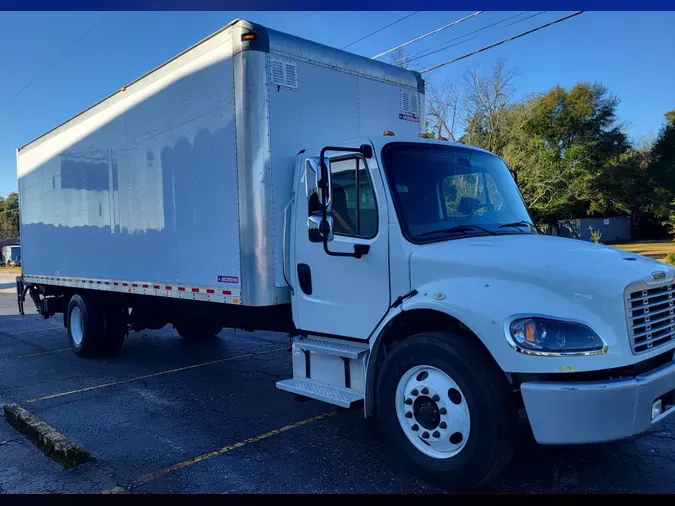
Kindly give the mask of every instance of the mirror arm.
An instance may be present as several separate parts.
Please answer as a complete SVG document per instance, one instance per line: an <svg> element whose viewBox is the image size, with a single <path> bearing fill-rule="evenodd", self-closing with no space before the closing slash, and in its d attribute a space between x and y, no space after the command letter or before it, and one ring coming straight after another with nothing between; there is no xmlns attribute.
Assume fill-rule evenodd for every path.
<svg viewBox="0 0 675 506"><path fill-rule="evenodd" d="M321 177L319 183L321 189L322 199L321 205L322 211L322 221L319 229L323 239L323 245L325 253L331 256L360 258L369 252L370 246L368 245L354 244L354 253L338 252L330 251L328 247L328 240L329 226L327 220L327 206L328 168L325 162L325 155L326 151L360 153L365 155L364 151L370 146L364 145L358 148L327 146L323 148L320 153L320 163Z"/></svg>

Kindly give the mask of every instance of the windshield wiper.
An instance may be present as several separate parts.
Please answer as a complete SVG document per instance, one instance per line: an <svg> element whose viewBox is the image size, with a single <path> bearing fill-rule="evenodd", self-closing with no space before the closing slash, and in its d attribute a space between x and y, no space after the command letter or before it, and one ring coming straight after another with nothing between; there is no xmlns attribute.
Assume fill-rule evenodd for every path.
<svg viewBox="0 0 675 506"><path fill-rule="evenodd" d="M435 230L423 233L418 235L417 237L421 237L436 234L462 232L466 233L472 230L477 229L482 231L490 235L498 235L494 232L479 226L473 225L459 225L450 228Z"/></svg>
<svg viewBox="0 0 675 506"><path fill-rule="evenodd" d="M498 228L516 228L520 229L521 227L530 226L531 226L536 229L535 225L527 221L521 220L521 221L510 223L500 225Z"/></svg>

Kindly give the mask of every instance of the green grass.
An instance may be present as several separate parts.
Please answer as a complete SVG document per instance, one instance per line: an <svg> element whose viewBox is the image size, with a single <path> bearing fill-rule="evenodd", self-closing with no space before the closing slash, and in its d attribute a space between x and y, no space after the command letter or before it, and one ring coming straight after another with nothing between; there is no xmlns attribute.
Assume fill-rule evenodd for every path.
<svg viewBox="0 0 675 506"><path fill-rule="evenodd" d="M611 246L662 261L666 261L666 256L671 253L675 256L675 241L671 240L664 240L660 241L651 241L627 243L613 244Z"/></svg>

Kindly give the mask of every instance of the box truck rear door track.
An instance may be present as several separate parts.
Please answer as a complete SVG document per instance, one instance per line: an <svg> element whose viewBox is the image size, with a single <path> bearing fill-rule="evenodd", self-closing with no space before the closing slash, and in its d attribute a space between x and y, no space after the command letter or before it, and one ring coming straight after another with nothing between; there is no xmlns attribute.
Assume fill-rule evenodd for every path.
<svg viewBox="0 0 675 506"><path fill-rule="evenodd" d="M23 284L52 285L124 293L172 298L236 304L241 304L241 290L237 288L222 288L182 285L169 285L164 283L99 279L86 279L63 277L37 276L28 275L23 277Z"/></svg>

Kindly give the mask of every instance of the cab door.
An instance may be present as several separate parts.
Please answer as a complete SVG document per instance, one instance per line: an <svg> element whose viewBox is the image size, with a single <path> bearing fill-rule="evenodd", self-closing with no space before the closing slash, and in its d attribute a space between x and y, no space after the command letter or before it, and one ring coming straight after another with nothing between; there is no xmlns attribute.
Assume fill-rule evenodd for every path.
<svg viewBox="0 0 675 506"><path fill-rule="evenodd" d="M374 159L367 159L358 152L327 158L327 166L331 176L331 209L328 215L332 220L331 239L326 243L331 253L353 253L356 249L362 251L367 248L367 253L359 258L352 256L334 256L325 252L323 242L316 229L317 218L322 215L316 184L319 157L305 157L296 189L295 219L293 224L294 252L292 263L294 319L297 327L303 331L364 339L368 338L390 306L387 216L384 184Z"/></svg>

